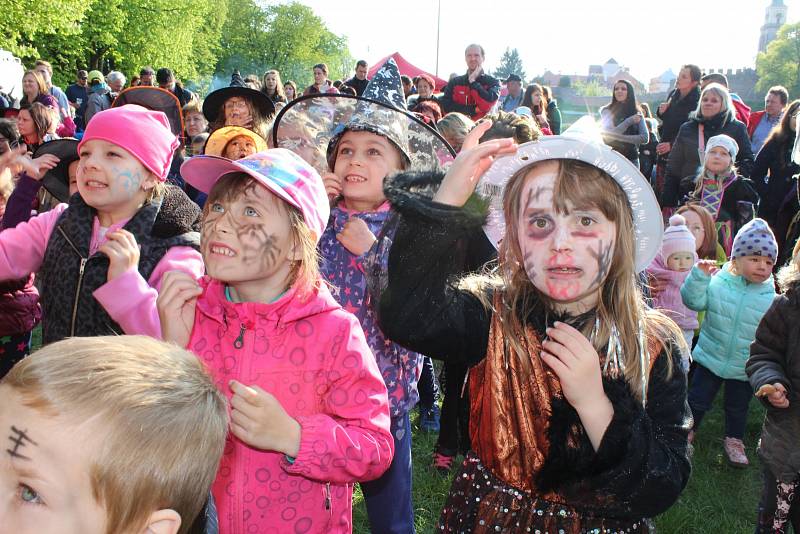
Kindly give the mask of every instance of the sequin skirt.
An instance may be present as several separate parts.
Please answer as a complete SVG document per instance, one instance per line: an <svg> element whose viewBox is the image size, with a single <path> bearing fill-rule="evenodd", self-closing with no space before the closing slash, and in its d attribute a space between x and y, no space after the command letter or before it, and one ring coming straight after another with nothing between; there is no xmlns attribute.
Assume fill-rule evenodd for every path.
<svg viewBox="0 0 800 534"><path fill-rule="evenodd" d="M496 478L480 461L474 454L470 452L453 482L447 501L441 515L438 530L445 533L483 534L494 533L577 534L647 534L653 532L650 519L630 520L607 518L588 511L579 511L572 507L539 498L517 489Z"/></svg>

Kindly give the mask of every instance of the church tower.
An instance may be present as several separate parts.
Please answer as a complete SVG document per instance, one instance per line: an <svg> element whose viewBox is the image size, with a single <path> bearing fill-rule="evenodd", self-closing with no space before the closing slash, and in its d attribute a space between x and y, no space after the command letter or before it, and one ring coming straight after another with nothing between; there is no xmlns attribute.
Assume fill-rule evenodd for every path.
<svg viewBox="0 0 800 534"><path fill-rule="evenodd" d="M761 28L761 33L759 43L759 52L765 52L768 44L775 39L778 31L786 22L788 8L784 5L783 0L772 0L771 5L766 8L765 22Z"/></svg>

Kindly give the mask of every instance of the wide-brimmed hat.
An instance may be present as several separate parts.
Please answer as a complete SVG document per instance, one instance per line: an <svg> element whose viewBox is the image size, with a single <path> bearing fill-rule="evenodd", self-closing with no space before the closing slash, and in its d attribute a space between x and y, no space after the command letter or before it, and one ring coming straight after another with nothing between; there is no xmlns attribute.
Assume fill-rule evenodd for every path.
<svg viewBox="0 0 800 534"><path fill-rule="evenodd" d="M158 87L148 86L134 86L126 89L120 92L112 104L112 107L117 107L128 104L133 104L138 105L153 111L161 111L166 115L169 122L171 131L176 137L183 138L184 127L182 109L179 99L170 91Z"/></svg>
<svg viewBox="0 0 800 534"><path fill-rule="evenodd" d="M47 171L41 179L42 185L48 192L60 202L64 203L69 201L69 179L68 170L70 163L79 160L79 155L78 148L79 140L71 138L64 138L54 140L44 143L37 148L31 157L36 158L45 154L52 154L59 158L59 162L54 168Z"/></svg>
<svg viewBox="0 0 800 534"><path fill-rule="evenodd" d="M225 101L232 97L239 96L251 100L253 104L263 116L268 117L272 116L275 110L273 102L265 93L251 88L247 86L237 70L232 76L230 85L216 90L207 95L203 103L202 110L205 117L211 123L217 120L221 108Z"/></svg>
<svg viewBox="0 0 800 534"><path fill-rule="evenodd" d="M454 159L455 152L441 135L407 110L405 99L396 63L390 58L376 73L361 96L341 94L314 94L301 97L288 104L276 117L273 127L273 145L293 150L322 173L332 171L335 158L336 145L346 131L366 131L385 137L404 155L410 169L435 169Z"/></svg>
<svg viewBox="0 0 800 534"><path fill-rule="evenodd" d="M211 133L206 141L204 148L204 154L207 155L224 157L224 152L225 148L230 141L239 136L246 136L252 140L256 148L256 152L262 152L268 149L267 143L261 136L250 130L242 127L234 126L229 126L220 128Z"/></svg>
<svg viewBox="0 0 800 534"><path fill-rule="evenodd" d="M203 155L190 158L181 167L181 174L187 183L204 193L209 193L218 180L226 174L241 172L247 174L274 194L301 212L305 222L319 240L326 227L330 212L329 201L321 178L314 168L293 152L283 149L270 149L236 161L220 157Z"/></svg>
<svg viewBox="0 0 800 534"><path fill-rule="evenodd" d="M489 218L484 228L487 235L496 246L505 233L502 205L502 194L508 179L521 169L539 161L559 159L568 159L582 161L607 173L625 193L632 209L635 235L635 265L637 273L643 271L652 261L660 250L664 228L661 210L651 186L635 165L622 155L604 144L594 120L587 116L580 119L560 136L542 136L538 140L520 145L514 154L497 159L482 178L477 187L477 191L488 199L490 206Z"/></svg>

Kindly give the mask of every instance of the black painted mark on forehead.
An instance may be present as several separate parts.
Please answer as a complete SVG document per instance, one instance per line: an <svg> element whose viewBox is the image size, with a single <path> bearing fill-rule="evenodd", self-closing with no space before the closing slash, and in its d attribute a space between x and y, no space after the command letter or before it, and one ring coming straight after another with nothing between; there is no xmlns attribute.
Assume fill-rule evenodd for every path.
<svg viewBox="0 0 800 534"><path fill-rule="evenodd" d="M20 449L24 448L29 443L38 447L38 443L31 439L27 434L27 430L21 430L12 425L11 428L11 434L7 437L13 444L14 447L6 450L11 457L26 460L31 460L28 456L21 454Z"/></svg>

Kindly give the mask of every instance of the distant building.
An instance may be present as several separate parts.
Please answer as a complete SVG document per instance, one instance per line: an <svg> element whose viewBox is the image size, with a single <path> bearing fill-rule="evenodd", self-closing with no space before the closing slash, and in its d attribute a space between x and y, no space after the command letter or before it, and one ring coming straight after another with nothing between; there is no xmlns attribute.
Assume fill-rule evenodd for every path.
<svg viewBox="0 0 800 534"><path fill-rule="evenodd" d="M778 30L786 23L788 7L784 5L783 0L772 0L771 4L766 8L765 21L761 28L759 44L758 48L759 52L765 52L768 44L776 38Z"/></svg>
<svg viewBox="0 0 800 534"><path fill-rule="evenodd" d="M623 79L631 83L638 94L644 93L646 89L645 85L637 79L631 75L627 67L620 66L616 60L612 58L602 65L591 65L589 66L587 75L554 73L548 70L541 77L545 84L554 87L559 86L561 80L565 77L570 78L570 84L574 87L576 83L586 83L591 81L595 81L602 85L611 89L617 81Z"/></svg>
<svg viewBox="0 0 800 534"><path fill-rule="evenodd" d="M743 100L748 101L758 100L762 97L756 94L755 87L759 77L753 68L742 68L740 69L703 69L704 74L713 73L717 73L724 74L727 79L730 92L738 94Z"/></svg>
<svg viewBox="0 0 800 534"><path fill-rule="evenodd" d="M677 76L670 68L659 76L651 79L649 85L649 93L666 93L673 89Z"/></svg>

